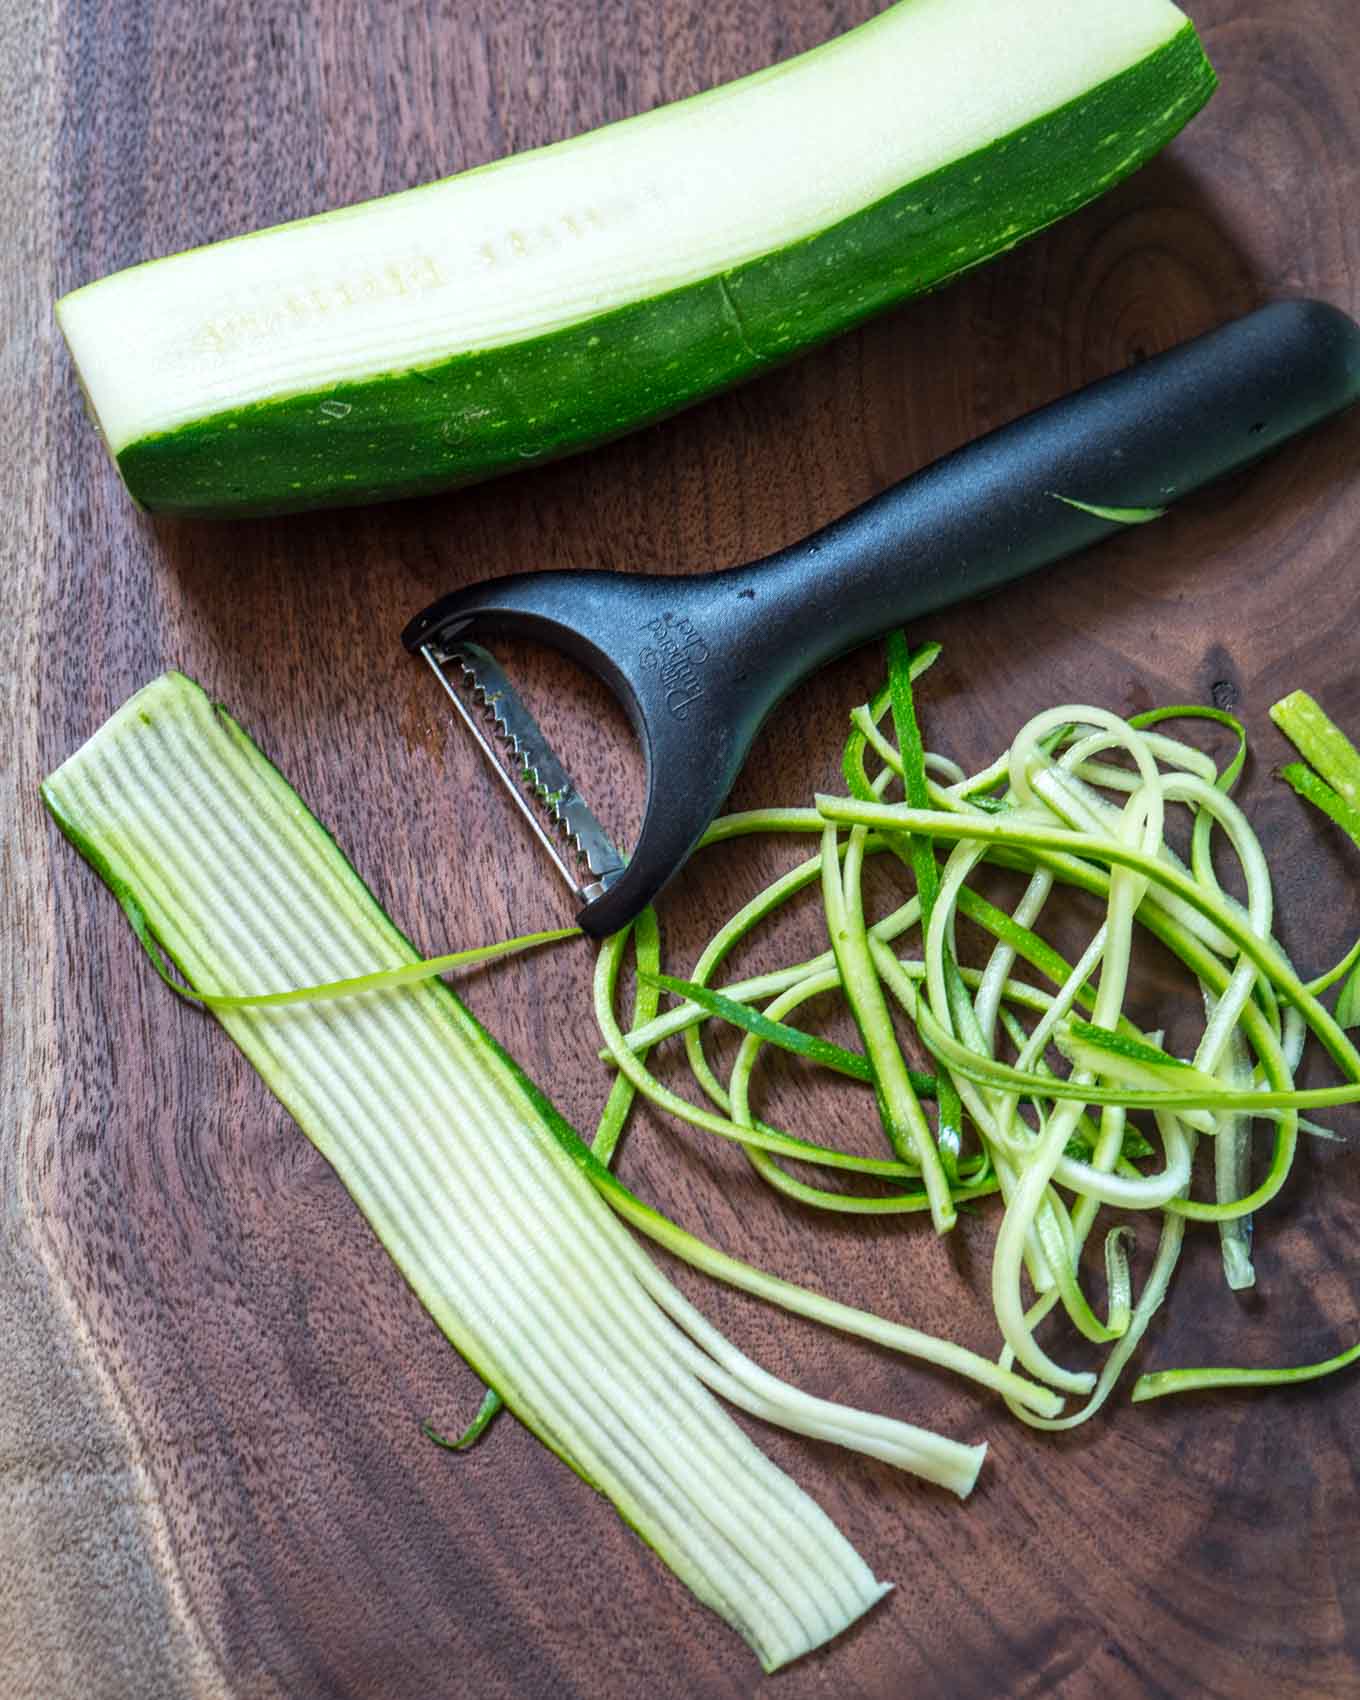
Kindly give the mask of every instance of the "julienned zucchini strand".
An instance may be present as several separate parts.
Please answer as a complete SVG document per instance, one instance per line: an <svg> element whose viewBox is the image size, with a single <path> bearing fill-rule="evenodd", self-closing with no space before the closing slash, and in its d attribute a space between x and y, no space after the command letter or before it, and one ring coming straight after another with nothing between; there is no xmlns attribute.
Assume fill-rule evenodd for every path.
<svg viewBox="0 0 1360 1700"><path fill-rule="evenodd" d="M708 1391L711 1385L766 1418L918 1468L924 1444L927 1468L966 1492L982 1452L802 1395L758 1371L687 1308L605 1205L556 1128L551 1108L444 984L433 980L380 993L280 1008L219 1010L216 1017L331 1164L438 1325L528 1427L613 1503L693 1590L743 1634L770 1669L837 1634L885 1591L817 1506L751 1443ZM238 726L185 677L169 674L141 691L47 781L43 797L65 833L147 925L190 985L212 992L327 982L418 959L325 832Z"/></svg>

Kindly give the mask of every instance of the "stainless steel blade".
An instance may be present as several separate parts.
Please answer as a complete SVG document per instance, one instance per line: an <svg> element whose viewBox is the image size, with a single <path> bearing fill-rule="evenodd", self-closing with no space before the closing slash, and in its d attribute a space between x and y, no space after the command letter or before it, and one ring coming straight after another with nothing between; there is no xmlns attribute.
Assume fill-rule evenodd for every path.
<svg viewBox="0 0 1360 1700"><path fill-rule="evenodd" d="M458 712L572 892L585 903L601 895L623 870L624 860L583 799L576 786L502 668L488 651L468 641L442 648L423 646L421 651ZM547 816L554 830L550 834L533 806L534 802ZM449 667L458 669L462 690L449 676ZM480 714L463 699L465 692ZM563 839L569 856L560 853ZM582 866L591 877L581 878ZM508 752L510 766L501 756Z"/></svg>

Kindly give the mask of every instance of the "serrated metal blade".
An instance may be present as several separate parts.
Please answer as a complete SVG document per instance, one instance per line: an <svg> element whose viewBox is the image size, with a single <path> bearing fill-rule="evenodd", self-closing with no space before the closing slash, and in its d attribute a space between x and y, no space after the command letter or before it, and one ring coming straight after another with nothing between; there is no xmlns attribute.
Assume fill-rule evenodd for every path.
<svg viewBox="0 0 1360 1700"><path fill-rule="evenodd" d="M460 640L445 647L422 646L421 653L432 668L458 714L484 752L571 891L585 903L601 895L623 870L624 860L594 815L496 658L478 644ZM548 832L533 805L545 814L552 830ZM450 678L448 668L456 669L458 682Z"/></svg>

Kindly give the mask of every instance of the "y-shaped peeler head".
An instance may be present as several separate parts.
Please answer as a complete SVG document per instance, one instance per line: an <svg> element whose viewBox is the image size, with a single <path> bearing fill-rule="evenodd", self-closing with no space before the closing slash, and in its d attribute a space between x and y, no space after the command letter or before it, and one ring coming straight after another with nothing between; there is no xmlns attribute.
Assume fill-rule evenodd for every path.
<svg viewBox="0 0 1360 1700"><path fill-rule="evenodd" d="M528 573L479 584L445 597L412 620L402 635L406 648L439 664L462 661L468 673L477 672L481 695L493 697L500 734L528 770L531 788L555 816L590 876L576 879L549 842L549 851L586 901L577 919L585 932L604 937L633 919L682 865L723 803L767 712L804 668L743 666L752 638L751 604L755 595L739 570L680 579L600 572ZM631 857L610 862L607 841L502 675L488 693L484 666L466 650L495 636L527 637L558 649L599 677L621 700L643 749L648 793L641 830Z"/></svg>

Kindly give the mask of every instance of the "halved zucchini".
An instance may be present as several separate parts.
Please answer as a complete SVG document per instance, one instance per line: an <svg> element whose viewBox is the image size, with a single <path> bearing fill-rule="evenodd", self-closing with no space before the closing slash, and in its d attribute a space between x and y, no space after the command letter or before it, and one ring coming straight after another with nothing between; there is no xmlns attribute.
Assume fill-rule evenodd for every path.
<svg viewBox="0 0 1360 1700"><path fill-rule="evenodd" d="M672 106L424 187L128 269L67 295L57 312L92 408L133 497L150 511L247 514L379 499L465 483L587 446L643 425L821 341L1014 245L1124 178L1181 128L1216 86L1193 28L1171 0L905 0L872 21L800 57Z"/></svg>

